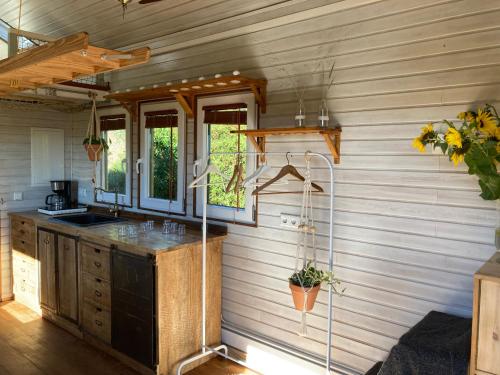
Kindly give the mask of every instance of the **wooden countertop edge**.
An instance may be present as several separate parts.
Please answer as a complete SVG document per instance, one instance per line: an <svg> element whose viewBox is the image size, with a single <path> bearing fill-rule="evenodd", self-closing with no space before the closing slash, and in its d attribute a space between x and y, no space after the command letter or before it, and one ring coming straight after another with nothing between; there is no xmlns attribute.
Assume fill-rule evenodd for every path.
<svg viewBox="0 0 500 375"><path fill-rule="evenodd" d="M92 228L102 229L106 225L117 225L116 223L112 224L106 224L90 227L79 227L61 223L56 223L49 221L50 216L46 216L40 217L38 212L34 211L26 211L22 212L9 212L7 216L33 221L37 227L43 227L50 230L59 231L65 234L79 238L84 241L108 246L115 245L121 250L133 253L159 255L164 253L178 250L187 247L202 245L201 235L201 231L196 231L199 235L199 239L182 243L164 248L154 248L146 246L142 244L133 244L121 241L119 239L110 237L102 234L92 234ZM207 243L224 240L228 234L220 234L208 233ZM193 230L189 230L187 234L193 233ZM138 221L131 222L138 224Z"/></svg>

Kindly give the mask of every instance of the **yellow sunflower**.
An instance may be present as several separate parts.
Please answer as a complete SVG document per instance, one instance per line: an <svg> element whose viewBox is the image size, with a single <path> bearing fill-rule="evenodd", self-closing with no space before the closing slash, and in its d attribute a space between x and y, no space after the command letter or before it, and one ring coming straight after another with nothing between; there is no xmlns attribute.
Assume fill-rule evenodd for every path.
<svg viewBox="0 0 500 375"><path fill-rule="evenodd" d="M495 131L495 137L497 141L500 141L500 127L497 127Z"/></svg>
<svg viewBox="0 0 500 375"><path fill-rule="evenodd" d="M455 129L451 127L449 127L446 133L445 138L446 141L450 147L452 146L456 146L457 148L461 148L462 146L462 139L460 133Z"/></svg>
<svg viewBox="0 0 500 375"><path fill-rule="evenodd" d="M428 134L433 132L434 131L432 123L428 123L426 126L422 127L422 132L421 137L422 137Z"/></svg>
<svg viewBox="0 0 500 375"><path fill-rule="evenodd" d="M467 112L460 112L457 117L457 118L461 120L465 120L467 116Z"/></svg>
<svg viewBox="0 0 500 375"><path fill-rule="evenodd" d="M412 146L417 149L421 152L424 153L425 151L425 146L422 142L422 141L421 137L416 137L413 141Z"/></svg>
<svg viewBox="0 0 500 375"><path fill-rule="evenodd" d="M479 108L478 114L476 117L477 126L480 131L487 135L491 136L495 135L495 134L497 127L496 121L488 111L484 111L480 109Z"/></svg>
<svg viewBox="0 0 500 375"><path fill-rule="evenodd" d="M451 155L451 161L455 164L453 165L457 166L464 161L464 154L455 152Z"/></svg>

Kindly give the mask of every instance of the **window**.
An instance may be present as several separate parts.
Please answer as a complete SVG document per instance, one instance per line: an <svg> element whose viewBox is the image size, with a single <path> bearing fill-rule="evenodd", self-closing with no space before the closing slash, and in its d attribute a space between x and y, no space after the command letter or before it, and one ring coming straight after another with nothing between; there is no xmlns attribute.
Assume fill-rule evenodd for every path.
<svg viewBox="0 0 500 375"><path fill-rule="evenodd" d="M100 164L98 179L98 185L109 192L98 192L96 199L99 202L105 202L112 203L115 199L114 191L118 191L118 199L120 204L131 206L131 172L130 127L131 129L129 114L121 108L107 108L99 112L99 129L101 136L107 141L109 148L103 155Z"/></svg>
<svg viewBox="0 0 500 375"><path fill-rule="evenodd" d="M156 210L171 213L185 213L184 195L185 177L185 158L184 154L185 144L185 115L179 104L175 102L162 102L145 104L141 105L141 161L143 165L141 176L140 208Z"/></svg>
<svg viewBox="0 0 500 375"><path fill-rule="evenodd" d="M253 94L238 94L214 98L205 98L198 100L198 122L197 126L198 132L197 144L198 150L198 158L210 156L211 163L215 164L224 175L224 178L215 174L209 176L207 215L211 218L244 223L255 223L255 201L250 190L241 189L237 191L231 190L226 192L226 182L230 180L238 164L240 165L244 176L254 171L256 163L256 157L247 155L246 151L251 149L245 135L232 134L231 131L256 128L256 107ZM196 208L197 213L202 213L202 197L197 193Z"/></svg>

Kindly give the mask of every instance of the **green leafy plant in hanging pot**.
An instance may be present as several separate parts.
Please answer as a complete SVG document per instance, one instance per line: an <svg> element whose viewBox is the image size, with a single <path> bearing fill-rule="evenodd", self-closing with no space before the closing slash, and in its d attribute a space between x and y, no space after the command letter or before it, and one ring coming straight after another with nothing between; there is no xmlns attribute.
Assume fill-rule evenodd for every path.
<svg viewBox="0 0 500 375"><path fill-rule="evenodd" d="M312 310L322 283L330 284L334 293L340 295L345 291L345 289L339 290L341 283L338 279L335 278L333 273L317 269L312 265L312 261L308 261L305 267L298 271L293 273L289 279L289 286L291 290L294 303L296 309L302 311L310 311Z"/></svg>
<svg viewBox="0 0 500 375"><path fill-rule="evenodd" d="M498 200L500 196L500 176L497 171L497 167L500 160L500 119L497 111L492 105L486 104L483 108L479 108L477 112L471 111L459 113L458 118L462 122L458 125L448 120L443 120L446 130L438 130L434 128L435 123L430 123L422 128L422 133L414 139L413 146L423 153L426 149L426 145L432 145L434 149L439 148L456 166L464 162L468 167L468 173L477 176L481 192L480 196L486 200Z"/></svg>
<svg viewBox="0 0 500 375"><path fill-rule="evenodd" d="M87 152L88 157L90 161L100 161L103 151L106 151L110 148L107 142L104 138L94 135L90 135L85 138L83 142L84 147Z"/></svg>
<svg viewBox="0 0 500 375"><path fill-rule="evenodd" d="M96 98L95 94L89 94L90 98L91 96L92 105L90 117L88 124L87 133L85 138L83 142L84 147L87 153L88 159L95 162L101 160L102 152L108 150L109 146L106 140L97 134L97 118L98 120L95 97Z"/></svg>

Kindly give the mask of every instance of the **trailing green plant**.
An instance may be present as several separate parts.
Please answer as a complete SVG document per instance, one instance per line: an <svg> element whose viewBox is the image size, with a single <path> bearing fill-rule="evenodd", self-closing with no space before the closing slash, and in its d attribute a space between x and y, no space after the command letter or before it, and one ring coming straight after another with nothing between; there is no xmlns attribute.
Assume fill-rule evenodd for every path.
<svg viewBox="0 0 500 375"><path fill-rule="evenodd" d="M83 145L101 145L103 150L103 151L107 151L109 148L109 146L106 140L106 139L103 138L95 135L93 135L86 137L83 141Z"/></svg>
<svg viewBox="0 0 500 375"><path fill-rule="evenodd" d="M480 196L486 200L496 200L500 198L500 176L497 170L497 166L500 161L500 118L494 106L487 104L483 108L479 108L477 112L473 111L461 112L457 117L462 121L459 125L447 120L442 121L448 128L444 131L434 129L434 123L430 123L423 127L420 135L414 139L413 146L421 152L425 152L427 145L432 145L434 149L438 148L457 166L464 161L468 167L468 173L477 176L481 192Z"/></svg>
<svg viewBox="0 0 500 375"><path fill-rule="evenodd" d="M341 286L341 281L335 278L332 272L325 271L317 269L313 266L311 261L309 261L304 268L297 272L293 273L289 280L291 284L304 288L312 288L321 284L321 283L325 283L331 285L334 293L339 294L344 294L345 288L339 291L339 287Z"/></svg>

